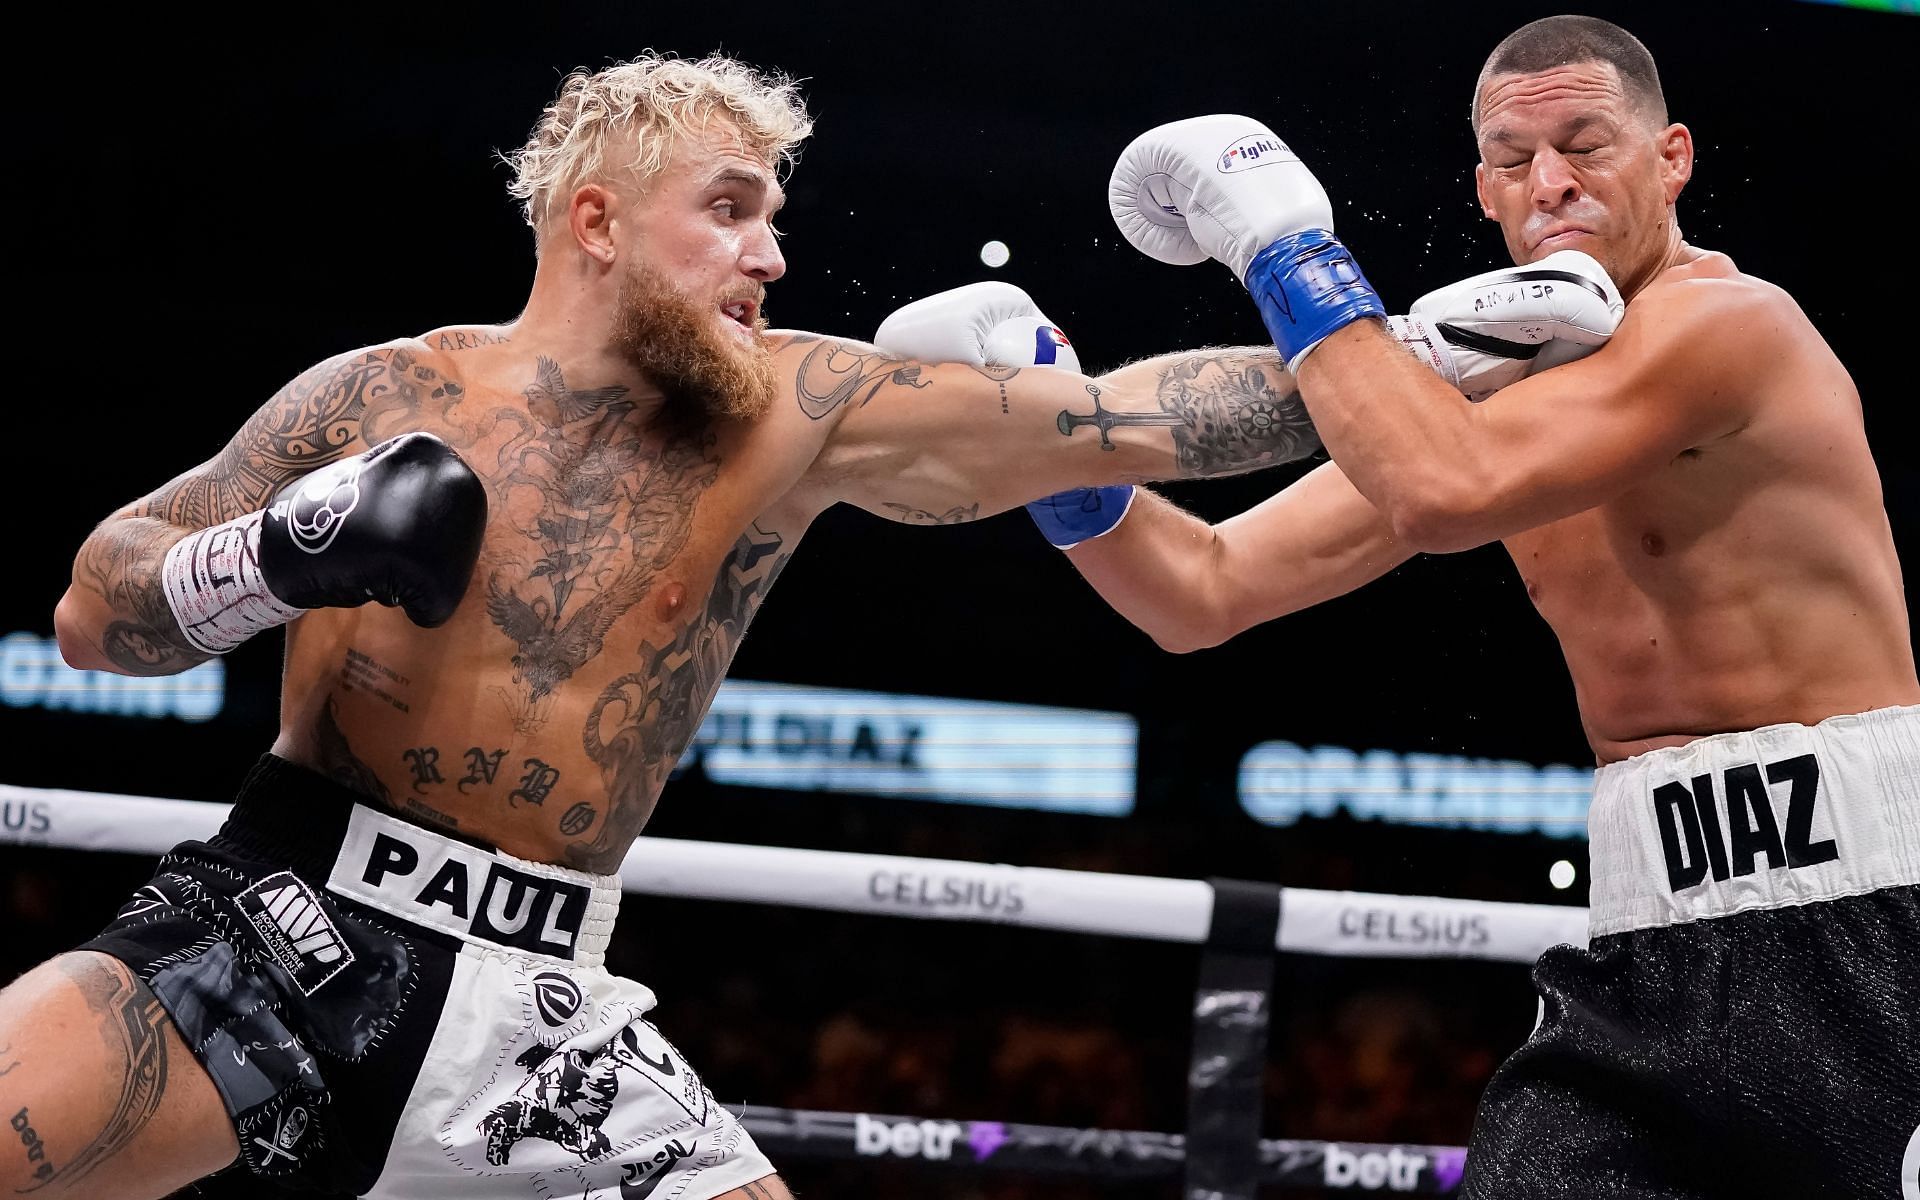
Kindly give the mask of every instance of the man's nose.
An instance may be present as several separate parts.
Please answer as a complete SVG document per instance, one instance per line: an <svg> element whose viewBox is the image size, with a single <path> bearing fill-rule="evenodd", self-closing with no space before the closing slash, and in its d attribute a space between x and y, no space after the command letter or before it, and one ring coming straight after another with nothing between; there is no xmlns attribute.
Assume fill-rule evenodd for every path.
<svg viewBox="0 0 1920 1200"><path fill-rule="evenodd" d="M783 276L786 270L786 263L771 225L762 224L742 248L740 263L743 273L763 283L771 282Z"/></svg>
<svg viewBox="0 0 1920 1200"><path fill-rule="evenodd" d="M1529 178L1532 201L1537 208L1551 210L1578 199L1581 194L1581 188L1568 159L1557 151L1549 149L1538 152L1534 157Z"/></svg>

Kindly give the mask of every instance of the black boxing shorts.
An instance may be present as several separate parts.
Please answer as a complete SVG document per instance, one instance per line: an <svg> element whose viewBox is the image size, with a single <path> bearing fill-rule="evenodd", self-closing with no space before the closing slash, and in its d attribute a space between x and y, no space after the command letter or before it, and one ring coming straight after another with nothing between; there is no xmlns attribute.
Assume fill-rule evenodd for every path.
<svg viewBox="0 0 1920 1200"><path fill-rule="evenodd" d="M201 1195L248 1197L320 1193L415 1198L568 1196L599 1200L703 1200L773 1173L747 1132L644 1016L656 1001L649 988L611 974L601 965L619 899L618 881L519 859L403 821L311 771L268 755L250 773L226 824L209 842L176 846L101 935L81 947L118 958L150 987L222 1095L241 1149L236 1164L199 1185Z"/></svg>
<svg viewBox="0 0 1920 1200"><path fill-rule="evenodd" d="M1543 1014L1532 1036L1500 1067L1485 1092L1469 1148L1461 1196L1484 1200L1547 1197L1653 1200L1771 1196L1810 1200L1898 1200L1920 1194L1920 707L1904 707L1709 737L1600 768L1590 815L1592 878L1589 947L1551 947L1534 968Z"/></svg>

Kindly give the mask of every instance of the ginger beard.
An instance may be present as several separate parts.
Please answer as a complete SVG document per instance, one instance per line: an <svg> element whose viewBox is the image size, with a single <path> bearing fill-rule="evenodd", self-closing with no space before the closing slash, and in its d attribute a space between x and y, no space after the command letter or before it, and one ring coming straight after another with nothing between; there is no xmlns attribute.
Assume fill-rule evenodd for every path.
<svg viewBox="0 0 1920 1200"><path fill-rule="evenodd" d="M630 264L619 289L613 339L623 356L663 390L671 407L690 418L755 419L772 407L776 387L773 357L763 335L767 324L756 308L751 345L745 345L715 327L716 307L698 305L662 274L636 261Z"/></svg>

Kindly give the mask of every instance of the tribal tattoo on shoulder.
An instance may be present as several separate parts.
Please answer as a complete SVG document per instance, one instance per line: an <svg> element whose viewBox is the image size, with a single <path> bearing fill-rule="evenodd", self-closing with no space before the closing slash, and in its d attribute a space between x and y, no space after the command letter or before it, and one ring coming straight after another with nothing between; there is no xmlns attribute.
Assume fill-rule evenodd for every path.
<svg viewBox="0 0 1920 1200"><path fill-rule="evenodd" d="M422 415L439 416L462 395L459 385L422 363L413 351L389 346L327 361L304 372L255 413L210 463L171 482L138 507L135 515L154 516L175 525L200 528L258 509L286 482L343 457L358 436L370 445L412 427Z"/></svg>
<svg viewBox="0 0 1920 1200"><path fill-rule="evenodd" d="M1060 434L1071 437L1082 426L1097 430L1102 449L1114 449L1109 434L1117 426L1167 426L1173 436L1182 477L1203 477L1237 473L1304 458L1322 447L1301 397L1275 355L1228 348L1181 355L1162 368L1155 392L1161 413L1110 412L1102 406L1100 386L1089 382L1090 412L1061 411L1057 420Z"/></svg>
<svg viewBox="0 0 1920 1200"><path fill-rule="evenodd" d="M640 669L614 681L598 696L582 735L586 753L600 767L606 798L606 813L597 815L574 808L564 819L563 834L591 837L566 848L569 866L597 873L614 871L648 817L667 776L691 742L751 620L792 554L784 538L755 525L736 542L720 569L704 611L691 618L682 632L664 647L642 642L639 648Z"/></svg>
<svg viewBox="0 0 1920 1200"><path fill-rule="evenodd" d="M636 423L626 387L570 390L556 362L541 357L535 381L524 390L533 420L499 451L499 476L493 486L498 510L517 522L527 551L516 555L510 545L493 557L485 584L489 619L518 647L512 659L517 690L496 689L518 732L533 733L544 727L550 694L603 649L603 639L618 619L649 593L658 575L686 548L699 498L719 475L720 460L711 430L682 427L663 417L644 427Z"/></svg>
<svg viewBox="0 0 1920 1200"><path fill-rule="evenodd" d="M261 508L277 490L293 479L343 456L359 437L371 443L410 427L427 409L438 405L438 416L461 397L461 388L401 348L382 348L331 360L304 372L251 417L218 455L202 466L181 475L129 510L126 517L84 545L75 568L75 580L100 594L122 619L106 626L101 649L121 670L137 675L170 674L209 657L180 635L159 579L161 565L179 527L204 528Z"/></svg>

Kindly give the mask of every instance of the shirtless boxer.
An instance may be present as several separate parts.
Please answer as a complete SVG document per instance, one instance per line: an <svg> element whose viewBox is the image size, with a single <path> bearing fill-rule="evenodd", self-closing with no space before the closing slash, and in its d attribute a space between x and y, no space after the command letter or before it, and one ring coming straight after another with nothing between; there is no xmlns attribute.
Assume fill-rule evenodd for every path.
<svg viewBox="0 0 1920 1200"><path fill-rule="evenodd" d="M331 358L291 381L214 457L108 517L81 547L55 623L63 654L78 668L173 673L285 623L281 728L217 838L176 848L97 939L32 971L0 995L0 1101L19 1148L0 1167L6 1190L39 1196L158 1197L209 1174L202 1193L263 1197L298 1188L378 1196L777 1197L786 1193L764 1156L645 1017L653 994L602 967L622 860L706 710L746 626L813 518L840 501L907 523L970 521L1061 487L1225 473L1295 458L1318 447L1298 405L1279 410L1262 379L1214 355L1167 382L1177 358L1094 381L1073 373L916 366L854 341L764 330L763 292L785 269L771 221L782 200L779 170L809 127L793 87L732 62L645 59L568 79L513 164L540 254L525 311L510 324L444 328ZM1044 316L996 301L974 313L979 338L1055 344Z"/></svg>
<svg viewBox="0 0 1920 1200"><path fill-rule="evenodd" d="M1328 198L1275 134L1246 117L1204 117L1150 130L1123 153L1111 184L1116 218L1138 248L1166 262L1224 261L1249 287L1333 460L1250 512L1212 528L1148 494L1105 488L1071 497L1079 523L1063 530L1045 505L1037 514L1050 538L1118 609L1171 648L1194 648L1364 584L1418 552L1451 552L1502 539L1563 648L1599 770L1591 812L1591 946L1549 949L1536 968L1543 1022L1491 1081L1476 1122L1461 1194L1472 1197L1898 1196L1920 1152L1920 692L1900 571L1853 381L1791 297L1682 238L1675 213L1693 164L1691 133L1669 121L1653 60L1633 36L1601 20L1557 16L1521 27L1490 55L1473 103L1479 199L1520 265L1416 303L1488 315L1537 287L1541 259L1574 249L1599 259L1630 301L1613 338L1586 358L1523 378L1475 405L1412 365L1376 319L1386 311L1333 233Z"/></svg>

